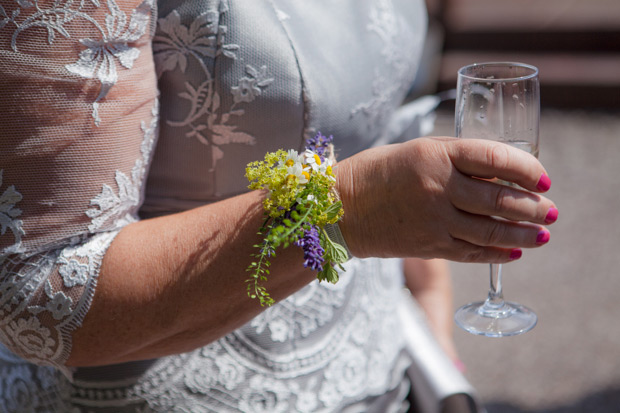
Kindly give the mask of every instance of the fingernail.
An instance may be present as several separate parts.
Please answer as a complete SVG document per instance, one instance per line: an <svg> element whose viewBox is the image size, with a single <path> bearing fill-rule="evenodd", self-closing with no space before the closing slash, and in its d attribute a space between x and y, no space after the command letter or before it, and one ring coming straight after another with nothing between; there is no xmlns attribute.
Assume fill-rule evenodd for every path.
<svg viewBox="0 0 620 413"><path fill-rule="evenodd" d="M458 360L453 360L454 365L461 373L465 373L466 371L466 367L464 363L460 360L456 359Z"/></svg>
<svg viewBox="0 0 620 413"><path fill-rule="evenodd" d="M540 178L536 187L538 190L544 192L549 190L551 185L551 181L549 177L545 174L543 173Z"/></svg>
<svg viewBox="0 0 620 413"><path fill-rule="evenodd" d="M509 257L510 261L512 261L521 258L522 254L522 250L518 248L516 248L512 250Z"/></svg>
<svg viewBox="0 0 620 413"><path fill-rule="evenodd" d="M556 221L558 217L558 211L555 207L551 207L548 212L545 218L545 223L550 224Z"/></svg>
<svg viewBox="0 0 620 413"><path fill-rule="evenodd" d="M541 245L546 244L550 239L550 232L544 229L540 231L539 232L536 239L536 244Z"/></svg>

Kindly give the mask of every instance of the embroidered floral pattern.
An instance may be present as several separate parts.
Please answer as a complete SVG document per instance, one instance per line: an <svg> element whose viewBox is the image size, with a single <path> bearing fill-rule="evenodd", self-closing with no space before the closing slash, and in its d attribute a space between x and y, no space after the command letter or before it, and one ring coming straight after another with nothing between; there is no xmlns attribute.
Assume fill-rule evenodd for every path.
<svg viewBox="0 0 620 413"><path fill-rule="evenodd" d="M72 287L78 285L84 285L88 279L89 272L88 271L88 266L74 259L67 259L63 257L60 258L62 264L58 271L62 277L64 282L65 287Z"/></svg>
<svg viewBox="0 0 620 413"><path fill-rule="evenodd" d="M53 348L56 343L52 337L49 329L41 325L38 317L33 317L26 319L22 318L9 323L7 331L9 336L13 339L26 354L41 359L45 359L53 354Z"/></svg>
<svg viewBox="0 0 620 413"><path fill-rule="evenodd" d="M60 320L71 314L72 310L73 302L71 298L67 296L63 291L59 291L53 294L51 284L48 282L45 289L47 295L50 300L47 303L45 309L50 312L55 320Z"/></svg>
<svg viewBox="0 0 620 413"><path fill-rule="evenodd" d="M139 205L140 197L141 193L140 186L142 182L140 173L142 165L140 159L131 170L131 177L120 171L116 171L115 178L118 189L118 195L111 186L104 184L101 193L91 200L91 205L95 207L86 211L86 215L93 219L89 227L90 232L94 232L100 229L108 229L117 224L119 219L124 217L128 211Z"/></svg>
<svg viewBox="0 0 620 413"><path fill-rule="evenodd" d="M245 381L245 371L230 357L218 357L215 361L219 371L218 374L219 380L226 390L232 391Z"/></svg>
<svg viewBox="0 0 620 413"><path fill-rule="evenodd" d="M318 397L328 405L333 405L332 396L324 396L327 393L331 394L335 386L336 394L338 394L338 402L342 396L351 397L355 395L368 379L367 376L367 361L366 356L358 346L351 346L342 350L341 355L330 364L325 373L326 380L322 386Z"/></svg>
<svg viewBox="0 0 620 413"><path fill-rule="evenodd" d="M0 392L3 396L0 400L0 410L7 412L34 412L39 403L38 389L32 379L32 374L29 368L24 365L13 368L0 370Z"/></svg>
<svg viewBox="0 0 620 413"><path fill-rule="evenodd" d="M141 51L129 45L145 35L153 5L153 0L146 0L133 11L129 21L126 14L119 8L115 0L107 0L108 13L105 18L105 27L102 26L88 14L85 0L75 3L71 0L57 0L48 8L42 8L38 0L17 0L18 7L9 14L0 4L0 29L12 22L16 27L12 39L11 46L14 51L18 50L17 39L23 31L33 28L46 28L48 44L52 45L57 33L66 38L72 38L68 24L76 19L86 21L102 34L99 39L81 39L80 43L86 47L80 54L77 62L65 66L67 71L88 79L97 79L101 84L100 93L93 103L93 116L96 125L100 125L99 102L103 100L118 80L117 60L123 68L131 69ZM92 5L100 8L100 0L91 0ZM22 10L32 12L25 16Z"/></svg>
<svg viewBox="0 0 620 413"><path fill-rule="evenodd" d="M395 329L395 320L389 320L397 303L392 302L385 307L375 306L362 291L374 284L387 291L369 289L379 295L392 294L400 288L395 283L380 287L381 281L370 275L375 271L385 271L377 260L369 260L362 264L351 263L346 273L357 282L348 286L352 290L342 296L352 297L345 311L337 317L332 315L330 322L337 320L336 325L323 324L324 332L329 331L329 340L321 341L314 346L306 347L307 343L297 335L300 331L298 325L288 325L280 338L287 348L294 343L299 354L290 358L288 352L280 353L268 346L273 353L259 347L243 333L235 333L194 353L185 363L196 367L193 371L184 370L185 384L194 392L206 396L195 402L223 412L338 411L345 398L355 399L362 394L381 394L389 385L389 367L398 354L402 344L396 336L387 334L388 343L378 337L386 332L382 326L385 322L387 331ZM317 292L304 291L297 299L305 304L296 306L297 312L304 312L306 317L313 318L318 316L307 311L307 301ZM146 398L156 405L158 397L154 391ZM320 336L318 323L314 323L314 337ZM336 309L340 303L336 294L331 300ZM194 377L194 372L200 370L199 366L204 366L206 371ZM278 325L282 319L275 319L269 325ZM281 318L292 315L280 312ZM359 328L365 329L365 334L358 333ZM323 297L323 304L331 302ZM267 310L276 310L280 304ZM369 280L359 281L360 276ZM256 326L254 322L246 327ZM297 333L289 335L289 330ZM264 339L256 339L257 344Z"/></svg>
<svg viewBox="0 0 620 413"><path fill-rule="evenodd" d="M398 263L394 260L384 267L379 260L366 260L361 264L351 262L346 274L358 281L349 285L351 301L346 308L346 313L337 317L335 325L325 325L319 337L325 332L329 338L310 346L298 337L287 339L285 348L294 343L300 354L292 358L287 351L281 353L276 350L270 355L249 341L239 332L192 352L159 360L134 386L110 389L72 385L71 399L74 403L100 407L118 406L123 400L145 400L145 405L136 405L135 412L167 411L174 412L290 412L339 411L345 399L356 399L385 392L393 375L389 371L401 349L400 337L392 334L398 323L393 316L397 303L393 300L382 306L374 303L370 297L398 293L400 286L384 282L376 273L396 270ZM301 301L311 298L308 292L300 297ZM123 411L135 411L125 405ZM366 330L363 335L359 331L360 327ZM371 291L369 296L361 291Z"/></svg>
<svg viewBox="0 0 620 413"><path fill-rule="evenodd" d="M103 184L101 193L91 200L91 204L95 208L88 209L85 214L92 219L88 229L92 232L108 229L117 228L133 219L127 216L134 212L141 202L142 186L152 150L155 144L159 110L159 105L157 101L151 111L152 119L148 126L143 122L141 126L144 136L141 148L141 157L135 163L130 176L121 171L116 171L115 178L118 189L118 193L109 185Z"/></svg>
<svg viewBox="0 0 620 413"><path fill-rule="evenodd" d="M186 373L184 379L184 383L191 392L205 394L217 383L217 368L215 365L215 361L211 359L206 359L204 363L195 366Z"/></svg>
<svg viewBox="0 0 620 413"><path fill-rule="evenodd" d="M86 47L80 54L78 62L65 66L68 71L88 79L97 78L101 84L101 90L93 105L93 116L97 125L101 122L98 111L100 101L104 99L110 90L118 80L116 60L125 68L131 69L140 52L137 48L129 46L130 43L135 42L145 34L154 0L146 0L132 13L129 23L126 15L118 6L114 0L108 0L107 3L110 13L105 17L106 29L99 28L102 36L100 39L83 39L79 41Z"/></svg>
<svg viewBox="0 0 620 413"><path fill-rule="evenodd" d="M4 343L21 357L30 360L35 360L42 364L49 365L64 361L69 354L70 335L75 327L76 320L84 316L88 302L85 298L92 294L94 283L103 254L117 232L111 232L94 235L88 242L81 236L70 241L75 244L84 243L78 246L67 246L59 250L35 255L28 259L12 256L8 257L0 267L0 306L2 317L0 321L0 334ZM59 286L54 287L50 278L56 273L62 281ZM53 320L57 323L42 324L42 320Z"/></svg>
<svg viewBox="0 0 620 413"><path fill-rule="evenodd" d="M214 11L201 14L188 27L182 24L180 16L174 9L169 15L158 20L158 33L153 40L153 49L155 53L156 69L159 77L166 71L173 71L178 67L184 74L187 67L187 57L192 56L201 61L204 57L214 58L220 53L231 58L235 58L235 52L240 47L232 44L222 44L226 31L226 26L219 26L219 13Z"/></svg>
<svg viewBox="0 0 620 413"><path fill-rule="evenodd" d="M21 241L21 237L26 234L23 228L23 222L17 218L23 213L19 208L16 208L16 204L22 200L22 195L15 189L14 185L11 185L3 191L3 192L0 196L0 236L4 236L8 228L10 229L14 236L16 245L11 248L16 249L19 245ZM3 182L3 170L0 170L0 190Z"/></svg>
<svg viewBox="0 0 620 413"><path fill-rule="evenodd" d="M158 20L158 28L153 47L158 76L162 76L164 72L178 70L185 73L191 58L197 64L204 75L204 81L197 85L193 85L187 80L184 85L186 89L178 93L178 97L188 101L190 105L185 118L181 120L167 120L167 125L185 129L185 137L194 139L211 148L212 172L217 162L225 156L221 146L232 144L254 145L256 138L245 132L237 130L237 126L231 123L234 116L241 116L246 112L237 105L253 102L275 79L268 77L266 65L258 69L246 64L246 76L242 77L236 86L230 87L234 102L226 112L222 107L220 94L215 88L211 70L208 66L218 56L222 55L236 60L236 53L239 49L238 45L225 43L227 26L220 24L221 16L229 10L225 2L221 2L219 9L206 12L200 15L188 26L181 23L181 18L177 11L173 11L165 17Z"/></svg>
<svg viewBox="0 0 620 413"><path fill-rule="evenodd" d="M336 285L324 285L317 283L312 283L293 296L289 297L278 305L270 307L257 316L251 321L251 325L259 335L268 330L271 340L277 342L283 342L294 338L297 333L302 337L307 337L334 318L334 312L344 304L346 297L345 291L352 278L344 276ZM306 310L299 313L298 308L303 305Z"/></svg>
<svg viewBox="0 0 620 413"><path fill-rule="evenodd" d="M237 103L245 102L247 103L251 102L259 96L262 92L262 88L266 87L273 82L274 78L267 78L267 67L263 66L258 70L248 64L246 67L246 72L251 77L244 77L239 80L239 85L231 87L231 92L234 98L234 102Z"/></svg>
<svg viewBox="0 0 620 413"><path fill-rule="evenodd" d="M258 376L251 377L249 384L250 391L246 391L239 404L240 410L244 412L253 413L286 413L290 411L288 400L291 395L290 389L281 381Z"/></svg>
<svg viewBox="0 0 620 413"><path fill-rule="evenodd" d="M318 398L316 393L317 383L317 378L313 376L309 381L306 387L304 388L298 383L293 382L290 386L292 393L297 395L297 400L295 404L296 410L302 413L308 413L317 411L319 404Z"/></svg>
<svg viewBox="0 0 620 413"><path fill-rule="evenodd" d="M396 105L400 104L399 96L405 96L403 86L413 71L413 64L412 51L404 48L402 46L415 44L413 35L406 24L399 19L392 0L378 0L374 4L369 17L368 30L378 36L382 43L381 54L385 59L386 69L376 68L376 74L371 86L373 98L356 106L351 112L354 116L361 113L366 117L368 129L382 129Z"/></svg>
<svg viewBox="0 0 620 413"><path fill-rule="evenodd" d="M58 385L64 381L59 372L51 367L34 366L19 360L13 363L0 366L0 410L4 413L34 413L55 412L80 413L79 409L68 406L63 400L68 400L67 386Z"/></svg>

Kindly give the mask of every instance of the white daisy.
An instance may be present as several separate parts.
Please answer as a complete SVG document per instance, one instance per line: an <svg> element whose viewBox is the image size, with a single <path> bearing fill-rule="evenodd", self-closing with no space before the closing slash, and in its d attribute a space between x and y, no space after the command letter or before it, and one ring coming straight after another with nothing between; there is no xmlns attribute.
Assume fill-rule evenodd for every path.
<svg viewBox="0 0 620 413"><path fill-rule="evenodd" d="M289 166L287 169L288 178L296 177L299 184L306 184L310 177L309 169L302 167L301 163L296 163L292 166Z"/></svg>
<svg viewBox="0 0 620 413"><path fill-rule="evenodd" d="M300 166L303 162L303 156L299 155L297 151L292 149L287 151L287 156L285 161L284 162L285 166L290 167L294 166L296 164L300 164Z"/></svg>
<svg viewBox="0 0 620 413"><path fill-rule="evenodd" d="M331 172L331 168L333 165L332 161L326 158L325 159L319 166L319 172L323 174L327 173L328 168Z"/></svg>
<svg viewBox="0 0 620 413"><path fill-rule="evenodd" d="M314 152L308 149L307 148L304 154L305 162L313 171L319 171L319 168L322 163L320 156Z"/></svg>

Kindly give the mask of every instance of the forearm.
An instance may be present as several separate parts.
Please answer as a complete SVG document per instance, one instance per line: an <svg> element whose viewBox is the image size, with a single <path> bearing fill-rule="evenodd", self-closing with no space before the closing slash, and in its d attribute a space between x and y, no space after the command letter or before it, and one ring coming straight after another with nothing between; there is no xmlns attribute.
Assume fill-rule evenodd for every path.
<svg viewBox="0 0 620 413"><path fill-rule="evenodd" d="M452 293L452 289L448 262L440 259L425 260L414 258L408 258L403 260L405 280L407 286L416 298L422 298L427 293L437 293L441 295L443 301L451 305Z"/></svg>
<svg viewBox="0 0 620 413"><path fill-rule="evenodd" d="M264 195L256 191L220 202L181 213L131 224L121 231L109 248L103 261L93 302L82 326L73 335L73 349L67 365L97 365L157 357L191 350L206 344L243 325L262 310L257 300L248 299L245 280L250 276L246 269L251 260L250 254L256 252L253 246L261 241L258 231L264 219L261 203ZM317 273L303 268L302 251L296 248L279 249L270 269L269 280L265 285L276 302L301 288L315 277Z"/></svg>
<svg viewBox="0 0 620 413"><path fill-rule="evenodd" d="M94 299L82 327L75 332L70 365L92 365L155 357L191 350L218 338L244 324L261 311L258 301L247 298L245 282L253 246L262 241L256 232L263 222L261 203L264 194L253 192L187 212L132 224L121 231L108 250L104 258ZM543 197L476 179L470 176L499 176L533 191L544 172L537 160L524 152L507 146L484 141L445 139L421 139L404 144L368 150L338 163L336 185L344 206L342 232L354 255L362 257L439 257L461 261L486 262L505 262L512 259L515 247L538 247L538 235L549 233L539 225L546 222L553 204ZM274 257L266 287L276 301L290 295L315 278L316 272L303 270L301 249L287 248ZM487 155L491 145L495 145L496 163L514 166L505 170L489 165ZM449 298L440 293L432 299L449 304ZM496 161L501 154L513 160L509 163ZM503 217L508 220L494 220L490 215ZM438 310L451 307L433 304Z"/></svg>

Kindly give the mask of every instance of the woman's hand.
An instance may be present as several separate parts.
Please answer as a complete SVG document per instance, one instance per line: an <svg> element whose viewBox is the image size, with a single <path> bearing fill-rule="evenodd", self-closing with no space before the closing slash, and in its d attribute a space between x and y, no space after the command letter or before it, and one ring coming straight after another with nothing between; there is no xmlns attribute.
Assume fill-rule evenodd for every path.
<svg viewBox="0 0 620 413"><path fill-rule="evenodd" d="M552 223L557 217L557 210L552 201L533 192L543 192L549 189L550 181L544 168L536 158L523 151L498 142L483 140L447 138L421 138L409 142L370 149L340 162L337 167L338 189L346 212L340 227L353 254L358 256L442 258L464 262L504 262L520 257L520 247L536 247L549 241L549 231L540 225ZM527 191L487 181L495 178L518 184Z"/></svg>

